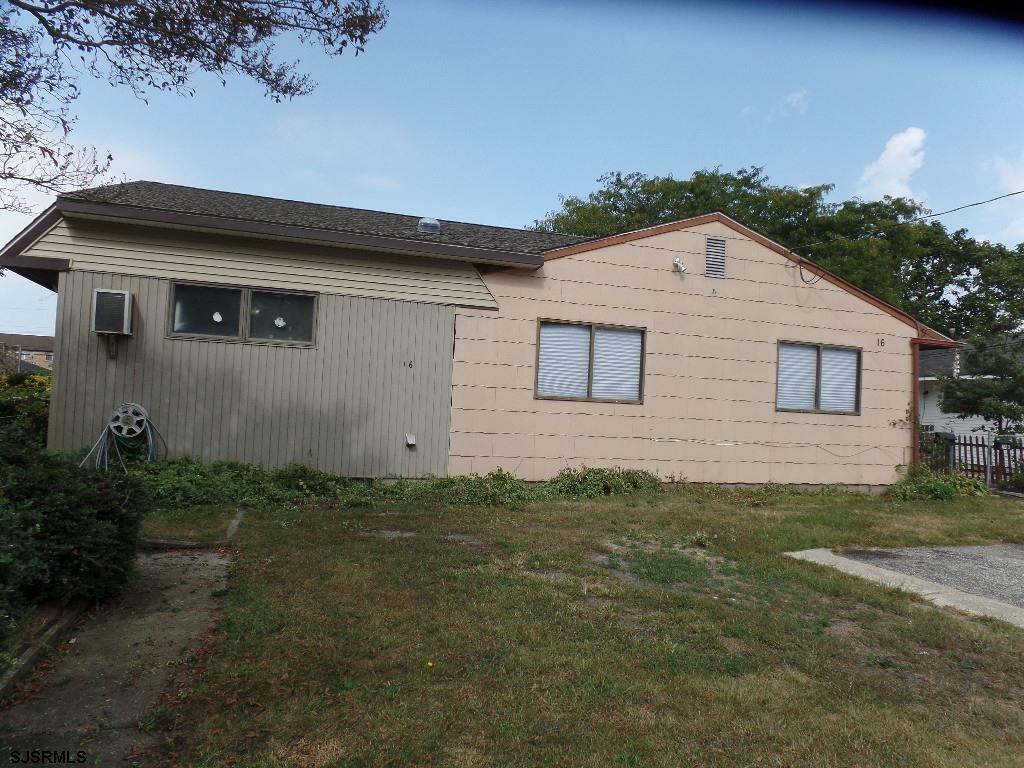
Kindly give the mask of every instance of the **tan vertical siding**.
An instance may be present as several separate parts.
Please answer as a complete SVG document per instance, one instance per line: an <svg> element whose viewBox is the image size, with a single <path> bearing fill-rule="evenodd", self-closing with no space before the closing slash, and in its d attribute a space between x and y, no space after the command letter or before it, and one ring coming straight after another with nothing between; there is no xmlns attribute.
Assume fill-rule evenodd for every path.
<svg viewBox="0 0 1024 768"><path fill-rule="evenodd" d="M319 300L315 348L167 338L170 286L168 280L72 270L60 276L53 398L49 428L49 446L59 450L79 450L94 442L111 411L122 401L142 403L166 438L171 453L254 462L271 467L297 461L340 474L363 477L444 475L447 463L454 308L442 305L321 294ZM94 288L131 290L135 300L134 336L119 342L117 359L109 360L103 340L88 330ZM405 446L406 431L417 435L418 445L413 451Z"/></svg>
<svg viewBox="0 0 1024 768"><path fill-rule="evenodd" d="M835 285L800 275L796 264L720 223L712 223L551 260L537 273L494 272L484 276L500 307L499 312L458 311L456 326L450 473L485 472L498 466L531 479L547 479L562 467L579 465L639 467L695 481L734 483L788 482L881 485L894 481L897 466L909 461L912 327ZM539 400L534 398L537 321L541 317L647 328L643 404L624 404ZM777 344L780 339L862 347L861 414L855 415L777 412L775 406ZM727 238L726 279L704 277L704 240L707 235ZM672 260L683 258L687 274L672 272Z"/></svg>
<svg viewBox="0 0 1024 768"><path fill-rule="evenodd" d="M496 303L473 265L454 261L362 252L349 249L194 233L182 230L109 224L94 221L63 219L24 252L30 257L69 259L71 270L76 270L268 288L278 288L494 309Z"/></svg>

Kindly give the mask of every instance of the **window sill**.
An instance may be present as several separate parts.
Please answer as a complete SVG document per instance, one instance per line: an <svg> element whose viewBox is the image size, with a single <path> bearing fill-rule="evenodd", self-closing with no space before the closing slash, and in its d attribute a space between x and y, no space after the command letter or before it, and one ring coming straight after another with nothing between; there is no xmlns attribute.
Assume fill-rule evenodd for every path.
<svg viewBox="0 0 1024 768"><path fill-rule="evenodd" d="M546 400L572 402L583 402L598 403L619 404L642 405L644 399L630 400L623 400L599 398L587 397L570 397L542 395L534 393L534 400Z"/></svg>
<svg viewBox="0 0 1024 768"><path fill-rule="evenodd" d="M316 348L315 342L304 342L280 340L250 339L235 337L190 334L168 333L165 338L172 340L200 341L250 345L255 346L270 346L300 348L311 349Z"/></svg>
<svg viewBox="0 0 1024 768"><path fill-rule="evenodd" d="M783 408L777 406L775 410L782 413L803 413L829 415L854 416L861 416L860 410L852 411L826 410L820 409L811 409Z"/></svg>

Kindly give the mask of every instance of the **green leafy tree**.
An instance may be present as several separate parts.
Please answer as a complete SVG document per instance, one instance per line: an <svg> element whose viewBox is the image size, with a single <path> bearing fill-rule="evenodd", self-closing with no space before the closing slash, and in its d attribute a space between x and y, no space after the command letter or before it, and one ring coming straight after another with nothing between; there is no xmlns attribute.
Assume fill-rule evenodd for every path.
<svg viewBox="0 0 1024 768"><path fill-rule="evenodd" d="M940 222L917 220L929 212L914 200L887 197L879 201L827 201L834 185L826 184L801 188L773 185L760 167L727 172L717 169L697 171L685 179L636 173L609 173L598 179L599 188L584 197L562 196L560 208L534 223L537 229L590 236L603 236L647 227L713 211L721 211L936 328L959 338L979 332L993 337L1014 331L1024 325L1024 245L1014 249L973 239L963 230L948 232Z"/></svg>
<svg viewBox="0 0 1024 768"><path fill-rule="evenodd" d="M998 434L1024 433L1024 338L1018 335L1007 340L975 339L965 354L962 376L956 378L942 376L943 397L941 406L942 412L958 414L961 418L980 417L993 424Z"/></svg>
<svg viewBox="0 0 1024 768"><path fill-rule="evenodd" d="M28 212L25 193L32 189L54 192L85 186L106 172L112 159L89 147L78 147L69 139L75 120L72 108L79 95L77 80L82 74L108 80L112 85L129 88L140 97L152 89L192 95L191 80L198 70L226 79L229 74L241 74L263 85L268 96L276 101L310 93L315 85L295 62L279 61L274 45L282 38L291 38L335 56L352 47L358 53L387 20L387 12L380 0L51 0L0 0L0 208Z"/></svg>

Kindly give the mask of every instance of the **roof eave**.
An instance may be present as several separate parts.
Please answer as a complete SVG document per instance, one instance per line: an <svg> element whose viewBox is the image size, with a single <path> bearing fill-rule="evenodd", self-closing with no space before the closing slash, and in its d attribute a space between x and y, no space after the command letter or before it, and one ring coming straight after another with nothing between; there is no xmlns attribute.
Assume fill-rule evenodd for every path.
<svg viewBox="0 0 1024 768"><path fill-rule="evenodd" d="M251 237L286 240L357 248L411 256L427 257L524 269L536 269L543 265L543 255L483 248L310 228L122 205L98 203L59 198L53 207L58 213L70 218L98 219L123 223L145 224L209 232L226 233Z"/></svg>
<svg viewBox="0 0 1024 768"><path fill-rule="evenodd" d="M60 218L60 214L55 205L51 205L9 241L0 248L0 268L7 268L19 275L49 290L57 290L57 273L68 270L71 262L67 259L28 257L21 254L54 226Z"/></svg>

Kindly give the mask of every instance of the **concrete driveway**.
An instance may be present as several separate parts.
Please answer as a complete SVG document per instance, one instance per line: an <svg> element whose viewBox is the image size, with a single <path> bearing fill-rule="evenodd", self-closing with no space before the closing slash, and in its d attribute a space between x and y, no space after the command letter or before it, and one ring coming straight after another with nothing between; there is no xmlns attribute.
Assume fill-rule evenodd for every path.
<svg viewBox="0 0 1024 768"><path fill-rule="evenodd" d="M919 595L938 605L954 608L968 613L994 617L1024 628L1024 544L999 544L983 546L901 548L885 549L878 548L864 549L850 548L837 550L817 549L788 553L792 557L824 565L892 587L897 587Z"/></svg>

